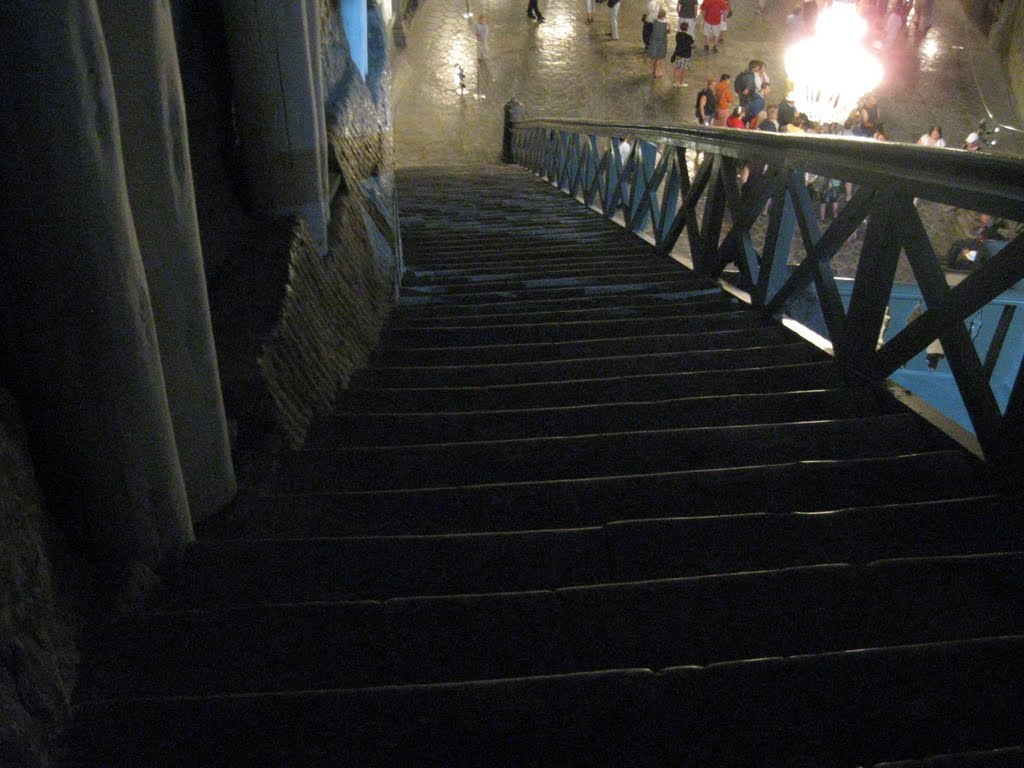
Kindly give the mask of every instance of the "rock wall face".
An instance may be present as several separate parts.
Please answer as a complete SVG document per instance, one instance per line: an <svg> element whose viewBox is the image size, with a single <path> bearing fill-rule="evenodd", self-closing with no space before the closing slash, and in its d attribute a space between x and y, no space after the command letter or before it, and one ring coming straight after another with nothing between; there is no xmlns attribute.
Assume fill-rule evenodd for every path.
<svg viewBox="0 0 1024 768"><path fill-rule="evenodd" d="M1019 120L1017 125L1024 125L1024 0L1002 0L999 10L999 15L992 25L988 35L991 43L1006 65L1010 80L1010 86L1016 102Z"/></svg>
<svg viewBox="0 0 1024 768"><path fill-rule="evenodd" d="M223 81L228 68L220 5L191 0L175 0L204 255L208 265L214 326L228 417L238 427L241 444L252 444L270 431L279 432L292 447L301 445L313 416L328 409L337 393L368 360L392 304L400 268L400 250L395 213L389 72L385 24L375 9L368 10L370 66L365 79L351 60L336 0L320 1L320 35L330 173L334 182L327 255L318 255L301 220L264 221L246 209L237 159L238 141L229 84Z"/></svg>
<svg viewBox="0 0 1024 768"><path fill-rule="evenodd" d="M370 9L370 69L365 79L351 60L343 28L330 0L322 1L321 33L330 165L340 184L332 203L329 230L330 253L319 257L302 226L296 223L288 258L288 283L277 323L265 341L259 360L260 371L273 401L277 424L291 447L301 447L313 416L328 409L339 389L345 387L354 373L367 364L393 303L401 265L394 195L394 166L389 94L390 83L382 21L376 9Z"/></svg>
<svg viewBox="0 0 1024 768"><path fill-rule="evenodd" d="M16 403L10 394L0 389L0 764L8 767L46 765L56 746L55 741L69 713L71 696L76 680L77 655L73 644L77 621L65 602L70 599L69 589L59 604L57 595L66 581L69 556L59 554L63 548L56 527L45 508L35 477Z"/></svg>
<svg viewBox="0 0 1024 768"><path fill-rule="evenodd" d="M988 39L989 43L1005 65L1009 74L1010 81L1009 85L1016 103L1018 125L1024 124L1024 0L960 0L968 15Z"/></svg>

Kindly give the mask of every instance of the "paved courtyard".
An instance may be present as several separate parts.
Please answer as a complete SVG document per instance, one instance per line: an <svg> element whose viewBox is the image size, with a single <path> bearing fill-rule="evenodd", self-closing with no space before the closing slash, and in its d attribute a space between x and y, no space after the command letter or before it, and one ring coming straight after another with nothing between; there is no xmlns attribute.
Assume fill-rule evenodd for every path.
<svg viewBox="0 0 1024 768"><path fill-rule="evenodd" d="M637 123L672 124L691 123L696 91L705 78L738 73L752 57L765 60L779 99L786 78L782 60L788 33L786 18L795 0L768 0L764 14L756 14L756 0L735 0L726 39L718 54L696 53L687 88L674 89L670 75L654 81L639 38L644 0L622 0L619 41L610 40L607 5L597 5L594 24L587 24L584 0L539 0L547 21L539 24L526 17L526 0L467 0L428 0L424 0L410 24L407 46L394 57L395 134L398 165L455 164L498 161L504 103L516 96L525 106L528 117L571 117ZM1018 124L1005 72L955 0L936 0L935 26L922 37L911 36L884 58L888 77L879 91L882 116L890 141L914 141L933 124L940 123L951 146L957 146L989 111L998 123ZM472 20L463 17L468 8L475 14L485 13L491 26L488 62L478 66ZM1004 144L1007 150L1024 155L1024 140L1019 135ZM457 68L463 67L468 94L458 94ZM676 27L675 0L666 3L671 31Z"/></svg>

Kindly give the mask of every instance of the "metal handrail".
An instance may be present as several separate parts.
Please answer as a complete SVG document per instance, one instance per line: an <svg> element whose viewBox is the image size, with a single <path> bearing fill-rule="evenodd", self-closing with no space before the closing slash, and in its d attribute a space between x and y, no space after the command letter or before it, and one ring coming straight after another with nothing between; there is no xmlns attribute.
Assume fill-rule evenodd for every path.
<svg viewBox="0 0 1024 768"><path fill-rule="evenodd" d="M886 379L939 340L985 457L1003 463L1024 457L1024 372L1019 358L1012 361L1015 374L1009 396L998 402L989 380L999 354L1024 355L1021 344L1004 344L1005 332L997 349L978 350L964 322L1024 278L1024 234L1018 232L1009 243L955 286L950 287L917 209L918 199L1024 222L1024 160L965 151L871 141L849 137L771 133L699 126L655 126L548 118L525 120L510 119L506 126L512 159L611 218L621 215L628 229L651 234L657 248L668 253L685 234L695 271L717 278L733 263L753 305L773 316L783 315L794 300L812 289L838 364L852 377L874 381ZM885 336L887 311L900 255L905 256L917 280L925 308L896 333ZM820 229L804 174L843 180L857 190L826 229ZM849 298L841 298L830 261L856 232L862 235L858 264ZM766 216L764 243L759 248L751 231ZM615 137L629 139L629 152L623 157ZM750 175L741 186L738 177L745 164ZM1013 332L1023 336L1023 311ZM793 252L794 239L804 247L802 258Z"/></svg>

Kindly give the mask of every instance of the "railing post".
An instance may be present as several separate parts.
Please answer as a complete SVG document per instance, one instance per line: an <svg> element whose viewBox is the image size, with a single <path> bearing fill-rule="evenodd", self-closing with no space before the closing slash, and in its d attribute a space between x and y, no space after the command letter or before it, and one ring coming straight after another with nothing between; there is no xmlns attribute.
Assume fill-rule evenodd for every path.
<svg viewBox="0 0 1024 768"><path fill-rule="evenodd" d="M512 97L506 104L504 108L504 114L502 163L514 163L514 134L515 124L523 119L525 111L524 106L516 97Z"/></svg>

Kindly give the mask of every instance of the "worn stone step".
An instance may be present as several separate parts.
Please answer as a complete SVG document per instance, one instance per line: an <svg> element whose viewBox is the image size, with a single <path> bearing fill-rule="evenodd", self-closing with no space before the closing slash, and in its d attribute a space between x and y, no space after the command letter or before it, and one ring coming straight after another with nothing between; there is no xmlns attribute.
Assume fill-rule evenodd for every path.
<svg viewBox="0 0 1024 768"><path fill-rule="evenodd" d="M758 367L815 362L825 358L824 353L804 342L795 340L790 343L743 347L733 347L586 358L572 360L449 366L372 367L354 377L351 386L364 389L487 386L576 381L586 385L587 380L632 375Z"/></svg>
<svg viewBox="0 0 1024 768"><path fill-rule="evenodd" d="M1024 550L1024 514L1020 504L998 496L981 496L819 512L783 514L761 513L681 518L624 520L609 523L606 528L613 578L625 581L773 568L828 562L862 563L878 559L919 556L973 554L997 551Z"/></svg>
<svg viewBox="0 0 1024 768"><path fill-rule="evenodd" d="M1024 765L1024 745L959 753L936 755L906 760L888 761L876 764L873 768L1019 768Z"/></svg>
<svg viewBox="0 0 1024 768"><path fill-rule="evenodd" d="M799 460L858 459L955 448L957 444L911 413L870 417L770 424L705 427L551 437L537 436L507 440L372 447L356 447L326 451L308 450L282 456L275 486L286 492L378 490L587 478L744 466Z"/></svg>
<svg viewBox="0 0 1024 768"><path fill-rule="evenodd" d="M619 670L490 681L257 695L134 699L81 704L70 741L86 764L109 763L109 744L118 743L118 764L157 766L235 764L429 766L616 765L746 768L750 766L827 765L850 768L903 758L997 748L1017 742L1024 727L1024 711L1018 705L1024 690L1024 637L1008 636L675 668L656 675L648 670Z"/></svg>
<svg viewBox="0 0 1024 768"><path fill-rule="evenodd" d="M538 323L559 321L570 322L607 319L615 317L670 317L701 313L731 312L742 306L740 302L717 288L699 287L691 290L669 293L644 295L600 296L585 298L515 302L480 303L467 305L444 301L416 304L404 303L397 306L391 316L386 330L423 325L434 325L447 327L497 325L523 321Z"/></svg>
<svg viewBox="0 0 1024 768"><path fill-rule="evenodd" d="M117 744L117 764L177 768L182 765L355 765L377 768L408 766L518 766L541 763L552 765L608 764L656 767L663 764L656 744L636 739L638 728L648 721L653 675L645 669L463 684L423 686L393 686L356 690L324 690L267 695L132 699L89 703L78 707L74 730L68 742L86 764L97 765L110 762L110 744Z"/></svg>
<svg viewBox="0 0 1024 768"><path fill-rule="evenodd" d="M983 494L986 486L974 462L960 450L842 461L801 461L736 468L679 471L594 478L455 486L368 492L324 492L243 497L221 516L218 529L222 534L245 538L465 533L599 526L614 520L770 512L811 511L942 499Z"/></svg>
<svg viewBox="0 0 1024 768"><path fill-rule="evenodd" d="M490 363L541 362L598 357L668 353L734 346L763 346L776 343L783 344L792 340L792 335L783 328L770 326L705 332L661 334L643 333L633 336L615 335L614 329L609 328L610 337L557 342L491 343L484 337L481 343L463 346L407 347L396 344L383 351L377 361L377 365L389 367L432 366L455 366Z"/></svg>
<svg viewBox="0 0 1024 768"><path fill-rule="evenodd" d="M555 382L550 381L483 386L409 387L384 386L368 389L353 387L339 394L337 407L342 410L439 412L554 407L662 399L668 396L691 397L724 394L775 393L813 388L836 388L844 385L841 375L831 359L812 362L781 364L777 361L764 366L700 371L674 371L662 373L629 373L578 380Z"/></svg>
<svg viewBox="0 0 1024 768"><path fill-rule="evenodd" d="M179 570L178 587L171 598L178 607L188 607L275 602L335 601L388 598L402 596L524 591L610 581L605 530L600 527L570 529L425 536L381 536L243 541L227 539L198 541L191 545Z"/></svg>
<svg viewBox="0 0 1024 768"><path fill-rule="evenodd" d="M484 411L463 411L438 413L354 411L337 412L314 422L307 440L307 447L317 449L351 446L394 445L447 442L511 439L540 435L573 435L719 425L723 426L877 415L896 412L898 405L872 388L865 386L777 393L758 393L545 408Z"/></svg>
<svg viewBox="0 0 1024 768"><path fill-rule="evenodd" d="M660 276L675 276L686 271L682 266L670 260L642 260L638 257L624 258L612 261L589 257L575 260L550 259L533 263L516 263L501 262L490 267L437 269L407 268L403 275L402 288L438 287L447 292L465 288L469 292L473 289L492 290L495 285L517 283L548 285L552 284L561 285L585 284L589 281L617 278L621 282L649 281Z"/></svg>
<svg viewBox="0 0 1024 768"><path fill-rule="evenodd" d="M418 323L384 330L382 340L389 345L399 344L404 348L497 344L547 343L645 335L695 334L716 331L755 328L770 328L782 332L784 338L795 339L793 335L776 326L764 323L757 315L735 308L731 311L683 312L673 316L651 317L626 317L610 316L605 318L538 322L527 316L498 324L449 326L442 323Z"/></svg>
<svg viewBox="0 0 1024 768"><path fill-rule="evenodd" d="M615 277L603 280L598 279L535 281L516 282L483 286L476 290L453 288L449 290L438 286L410 286L400 294L399 304L413 303L450 302L454 300L464 304L545 300L612 295L639 295L677 292L703 286L702 281L685 275L672 273L663 277L642 278L628 282Z"/></svg>
<svg viewBox="0 0 1024 768"><path fill-rule="evenodd" d="M636 667L659 669L684 665L1024 633L1024 552L988 555L879 561L862 567L839 564L661 580L560 588L556 590L392 598L383 602L271 605L206 610L153 612L119 621L97 636L82 674L84 698L148 695L200 694L480 680Z"/></svg>

